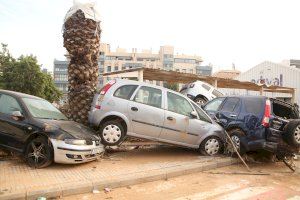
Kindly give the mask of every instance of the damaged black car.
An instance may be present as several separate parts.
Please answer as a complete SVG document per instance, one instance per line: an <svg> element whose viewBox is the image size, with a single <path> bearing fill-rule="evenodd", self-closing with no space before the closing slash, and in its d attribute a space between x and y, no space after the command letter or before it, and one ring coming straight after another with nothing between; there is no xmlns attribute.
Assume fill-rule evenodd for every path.
<svg viewBox="0 0 300 200"><path fill-rule="evenodd" d="M103 146L100 142L100 138L94 134L92 130L78 123L71 121L49 102L41 98L21 93L4 90L0 90L0 148L8 151L15 152L22 156L28 165L32 167L39 168L45 167L49 165L53 162L73 164L91 161L96 159L104 150Z"/></svg>

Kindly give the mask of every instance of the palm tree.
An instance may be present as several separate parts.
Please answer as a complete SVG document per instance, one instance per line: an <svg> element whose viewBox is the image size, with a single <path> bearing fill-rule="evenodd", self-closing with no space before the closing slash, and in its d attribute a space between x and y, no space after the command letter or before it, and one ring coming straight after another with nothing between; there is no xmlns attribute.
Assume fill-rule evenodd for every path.
<svg viewBox="0 0 300 200"><path fill-rule="evenodd" d="M69 109L68 111L69 117L75 121L85 124L88 124L88 114L96 89L98 81L98 65L101 29L100 28L100 22L92 19L86 18L82 10L78 10L65 21L64 26L63 39L64 37L64 47L67 49L70 60L68 68L68 79L69 83L68 87L69 91L68 96Z"/></svg>

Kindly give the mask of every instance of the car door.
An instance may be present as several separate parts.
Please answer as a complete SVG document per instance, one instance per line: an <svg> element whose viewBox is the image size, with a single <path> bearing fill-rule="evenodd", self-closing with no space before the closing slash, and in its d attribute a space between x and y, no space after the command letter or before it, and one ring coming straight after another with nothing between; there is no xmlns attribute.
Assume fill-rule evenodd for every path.
<svg viewBox="0 0 300 200"><path fill-rule="evenodd" d="M12 114L15 111L19 111L24 114L22 109L17 99L9 95L4 94L0 94L0 145L4 147L13 149L17 150L17 151L22 149L23 147L23 139L25 138L26 130L26 120L13 117Z"/></svg>
<svg viewBox="0 0 300 200"><path fill-rule="evenodd" d="M187 130L186 130L189 135L196 136L194 137L190 137L189 143L195 145L199 145L198 142L199 141L198 139L205 135L207 133L208 133L212 125L212 121L211 120L205 112L199 106L192 102L194 109L195 109L198 116L197 118L191 118L187 127Z"/></svg>
<svg viewBox="0 0 300 200"><path fill-rule="evenodd" d="M128 104L128 111L132 126L133 134L137 136L152 139L157 139L161 132L164 119L164 110L162 109L163 103L163 99L162 90L153 87L145 86L141 86L135 93Z"/></svg>
<svg viewBox="0 0 300 200"><path fill-rule="evenodd" d="M204 107L203 107L206 112L207 112L213 119L221 106L225 99L225 97L220 97L218 98L217 98L208 102Z"/></svg>
<svg viewBox="0 0 300 200"><path fill-rule="evenodd" d="M216 115L220 120L220 121L225 129L228 127L231 122L236 120L238 116L240 110L241 104L240 99L236 97L227 97L225 101L221 108L219 110Z"/></svg>
<svg viewBox="0 0 300 200"><path fill-rule="evenodd" d="M167 108L165 112L165 116L164 121L163 128L162 132L160 136L160 140L177 144L192 144L195 142L195 138L199 135L195 131L187 132L189 124L195 120L191 119L191 115L190 113L194 110L192 106L188 100L184 97L168 91L166 96L167 98ZM197 128L201 128L200 124Z"/></svg>

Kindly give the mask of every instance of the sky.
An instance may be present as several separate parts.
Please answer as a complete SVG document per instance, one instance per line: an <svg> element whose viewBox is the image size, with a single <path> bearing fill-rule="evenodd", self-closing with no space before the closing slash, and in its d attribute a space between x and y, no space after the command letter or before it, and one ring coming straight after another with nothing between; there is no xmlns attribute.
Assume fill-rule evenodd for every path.
<svg viewBox="0 0 300 200"><path fill-rule="evenodd" d="M101 42L112 44L112 51L117 47L126 48L130 52L133 47L139 50L152 48L153 52L158 51L160 46L171 45L175 47L175 53L198 55L204 59L203 65L211 63L216 71L222 69L230 69L233 62L238 70L245 71L265 60L279 62L285 59L300 59L300 10L300 0L94 0L101 15L101 25L102 31ZM73 4L73 0L0 0L0 43L8 44L9 49L13 56L27 55L31 54L35 55L42 66L52 72L54 59L63 60L66 51L63 46L62 27L65 15ZM81 2L92 2L89 0L77 0Z"/></svg>

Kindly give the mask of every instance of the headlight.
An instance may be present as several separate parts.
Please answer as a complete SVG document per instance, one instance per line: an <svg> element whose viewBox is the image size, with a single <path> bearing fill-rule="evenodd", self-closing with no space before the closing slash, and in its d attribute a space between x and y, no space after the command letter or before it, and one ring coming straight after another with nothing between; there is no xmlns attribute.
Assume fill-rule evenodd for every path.
<svg viewBox="0 0 300 200"><path fill-rule="evenodd" d="M78 139L66 139L63 141L67 144L76 145L86 145L87 144L86 140Z"/></svg>

